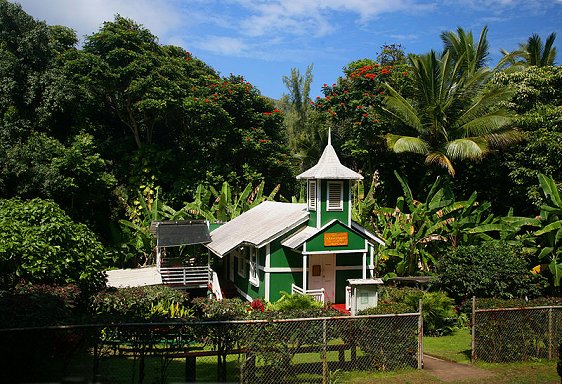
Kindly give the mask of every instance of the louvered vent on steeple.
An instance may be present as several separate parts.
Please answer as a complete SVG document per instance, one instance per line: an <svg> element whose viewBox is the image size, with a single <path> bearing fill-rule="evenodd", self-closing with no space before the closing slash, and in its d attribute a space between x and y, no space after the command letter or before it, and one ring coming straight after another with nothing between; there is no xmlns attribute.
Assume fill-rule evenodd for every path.
<svg viewBox="0 0 562 384"><path fill-rule="evenodd" d="M308 208L311 212L316 210L316 206L317 196L316 191L317 185L316 180L308 180Z"/></svg>
<svg viewBox="0 0 562 384"><path fill-rule="evenodd" d="M343 210L343 182L333 182L329 181L327 184L328 193L327 196L327 211L339 211Z"/></svg>

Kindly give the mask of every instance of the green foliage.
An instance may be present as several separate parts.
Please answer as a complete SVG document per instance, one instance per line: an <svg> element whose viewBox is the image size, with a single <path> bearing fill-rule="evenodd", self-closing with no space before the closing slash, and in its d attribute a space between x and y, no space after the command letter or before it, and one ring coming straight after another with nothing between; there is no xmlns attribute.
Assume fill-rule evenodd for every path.
<svg viewBox="0 0 562 384"><path fill-rule="evenodd" d="M412 313L413 311L410 305L404 303L398 302L390 303L386 303L382 302L377 307L373 307L362 310L357 313L358 316L365 315L393 314Z"/></svg>
<svg viewBox="0 0 562 384"><path fill-rule="evenodd" d="M76 285L54 286L39 284L34 285L28 284L22 284L9 291L0 291L0 328L38 327L68 324L75 324L80 321L77 310L80 303L81 295L80 289Z"/></svg>
<svg viewBox="0 0 562 384"><path fill-rule="evenodd" d="M539 290L536 284L538 282L529 271L528 262L521 253L521 247L511 245L503 241L488 241L478 245L461 246L442 256L437 265L438 283L441 288L458 301L467 299L473 296L481 297L518 298L528 295L533 296L538 294Z"/></svg>
<svg viewBox="0 0 562 384"><path fill-rule="evenodd" d="M443 291L427 292L413 288L399 288L385 287L380 294L380 304L374 308L369 308L359 313L367 315L397 313L414 313L419 311L419 300L422 299L422 312L424 324L424 335L431 336L438 336L450 334L460 326L458 316L454 309L454 301Z"/></svg>
<svg viewBox="0 0 562 384"><path fill-rule="evenodd" d="M218 301L214 299L202 298L195 298L192 302L196 317L202 320L210 320L214 321L229 320L234 320L246 318L248 313L248 304L237 298L231 299L225 299Z"/></svg>
<svg viewBox="0 0 562 384"><path fill-rule="evenodd" d="M449 245L453 247L475 241L478 235L470 235L469 229L488 222L492 219L488 212L490 207L489 203L479 204L475 192L467 201L456 201L451 189L448 184L443 185L442 180L437 178L423 202L415 200L408 184L396 173L397 177L403 188L403 196L397 199L395 207L380 207L375 204L372 219L375 230L385 242L385 246L380 249L377 258L377 266L384 272L393 272L399 275L412 275L419 271L428 272L441 254L445 253Z"/></svg>
<svg viewBox="0 0 562 384"><path fill-rule="evenodd" d="M492 72L473 63L466 63L462 54L457 58L454 52L447 50L440 58L433 50L429 54L409 57L413 75L415 92L413 98L409 99L388 84L387 95L384 99L385 112L400 122L404 134L399 131L392 132L385 135L388 148L397 153L409 152L423 155L426 165L436 165L447 170L450 175L455 175L454 160L479 160L488 154L492 149L507 146L520 140L520 134L512 128L514 114L505 108L503 103L510 99L512 92L508 87L485 87Z"/></svg>
<svg viewBox="0 0 562 384"><path fill-rule="evenodd" d="M297 311L310 309L321 308L325 305L315 300L312 296L300 294L289 294L286 292L281 292L281 298L274 303L267 305L267 310L284 312L293 311L297 310Z"/></svg>
<svg viewBox="0 0 562 384"><path fill-rule="evenodd" d="M554 287L559 287L562 276L562 200L556 184L553 178L540 174L539 180L545 196L545 203L541 206L540 219L542 228L536 231L534 235L538 237L539 246L538 249L538 260L541 261L547 260L549 270L553 278Z"/></svg>
<svg viewBox="0 0 562 384"><path fill-rule="evenodd" d="M90 301L89 308L91 315L96 322L103 323L138 322L150 321L151 322L157 322L167 320L189 319L193 317L193 311L190 309L188 301L189 297L185 292L168 287L162 286L148 286L141 287L114 289L108 289L100 292L93 296Z"/></svg>
<svg viewBox="0 0 562 384"><path fill-rule="evenodd" d="M0 200L0 227L7 229L0 232L0 282L4 287L13 285L18 279L24 279L32 283L61 284L75 283L87 291L95 290L104 285L103 263L105 255L103 246L86 226L75 222L54 202L38 199L24 201L15 198L7 200Z"/></svg>

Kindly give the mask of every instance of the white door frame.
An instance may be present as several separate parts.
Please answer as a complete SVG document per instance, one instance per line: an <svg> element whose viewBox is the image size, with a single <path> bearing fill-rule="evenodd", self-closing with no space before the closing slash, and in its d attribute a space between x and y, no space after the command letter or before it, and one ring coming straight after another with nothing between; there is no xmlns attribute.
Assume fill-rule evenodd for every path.
<svg viewBox="0 0 562 384"><path fill-rule="evenodd" d="M336 255L333 253L329 253L325 254L314 254L308 255L309 261L307 290L311 290L324 288L325 292L325 302L329 301L335 304L336 276ZM318 273L318 270L314 271L314 265L320 265L320 275L316 276L313 276L313 272Z"/></svg>

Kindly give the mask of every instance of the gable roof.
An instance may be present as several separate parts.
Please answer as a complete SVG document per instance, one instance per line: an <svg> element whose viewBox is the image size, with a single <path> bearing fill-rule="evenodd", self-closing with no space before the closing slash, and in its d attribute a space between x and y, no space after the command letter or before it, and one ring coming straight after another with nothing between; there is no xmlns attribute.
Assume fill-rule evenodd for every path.
<svg viewBox="0 0 562 384"><path fill-rule="evenodd" d="M250 244L259 248L273 240L307 221L309 214L306 209L306 204L298 204L266 201L228 222L211 232L211 242L206 245L212 252L221 257L239 246L246 244Z"/></svg>
<svg viewBox="0 0 562 384"><path fill-rule="evenodd" d="M321 228L307 227L287 238L282 241L280 245L293 249L299 248L302 244L311 239L319 233L337 223L338 223L363 237L378 243L384 245L384 241L358 224L352 221L351 227L349 227L337 219L333 219L322 227Z"/></svg>
<svg viewBox="0 0 562 384"><path fill-rule="evenodd" d="M298 179L327 179L362 180L363 176L356 172L342 165L331 143L330 135L328 141L328 142L320 159L316 165L295 177Z"/></svg>

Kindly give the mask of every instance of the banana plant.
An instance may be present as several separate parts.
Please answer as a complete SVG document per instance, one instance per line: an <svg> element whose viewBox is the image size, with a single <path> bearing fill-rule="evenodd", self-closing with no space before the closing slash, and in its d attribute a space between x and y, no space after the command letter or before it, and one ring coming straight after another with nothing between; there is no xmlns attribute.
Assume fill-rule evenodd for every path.
<svg viewBox="0 0 562 384"><path fill-rule="evenodd" d="M541 206L540 217L541 228L534 233L539 243L538 256L539 262L546 259L549 261L548 267L553 277L554 282L554 286L559 287L562 274L562 201L556 183L552 177L548 177L540 173L538 177L546 199L545 203Z"/></svg>
<svg viewBox="0 0 562 384"><path fill-rule="evenodd" d="M436 261L437 256L449 246L456 246L460 243L464 244L476 241L477 235L469 234L468 229L490 222L489 203L478 204L476 192L472 194L468 200L457 202L449 186L443 186L441 179L437 178L423 202L415 199L407 183L399 174L394 172L403 189L403 196L398 198L394 207L381 207L375 204L374 213L374 230L385 240L386 244L379 252L379 261L386 264L386 268L394 268L394 272L399 275L407 275L422 271L427 272Z"/></svg>

